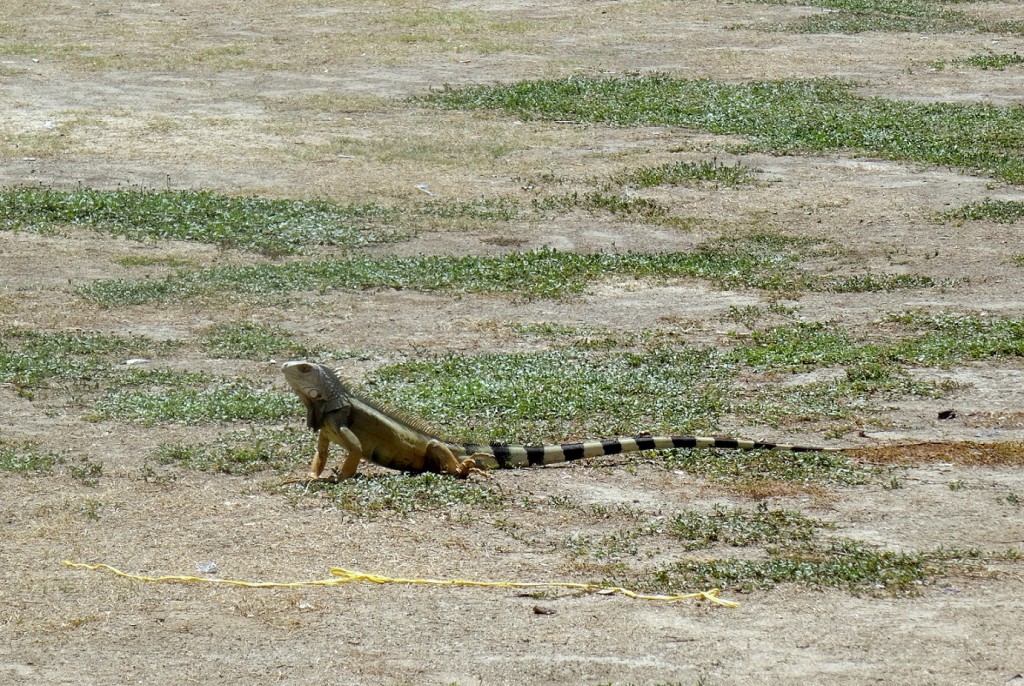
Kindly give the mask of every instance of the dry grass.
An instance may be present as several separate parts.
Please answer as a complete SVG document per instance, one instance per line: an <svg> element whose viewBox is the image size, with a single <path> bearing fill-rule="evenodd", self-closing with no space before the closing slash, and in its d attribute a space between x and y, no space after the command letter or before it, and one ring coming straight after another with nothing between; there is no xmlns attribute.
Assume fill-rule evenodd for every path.
<svg viewBox="0 0 1024 686"><path fill-rule="evenodd" d="M957 442L955 443L923 443L907 445L857 449L847 452L855 459L874 464L895 464L907 466L940 462L964 466L1005 467L1015 467L1024 466L1024 442L1003 442L995 443Z"/></svg>

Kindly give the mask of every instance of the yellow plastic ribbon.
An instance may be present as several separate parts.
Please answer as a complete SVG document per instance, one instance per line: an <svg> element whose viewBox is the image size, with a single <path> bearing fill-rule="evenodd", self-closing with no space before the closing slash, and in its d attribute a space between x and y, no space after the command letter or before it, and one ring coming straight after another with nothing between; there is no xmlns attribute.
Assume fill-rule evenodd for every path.
<svg viewBox="0 0 1024 686"><path fill-rule="evenodd" d="M734 608L740 604L719 597L719 589L676 595L653 595L641 594L621 587L584 583L562 582L524 582L480 581L457 579L446 580L393 578L334 567L329 570L333 578L292 582L257 582L193 576L164 576L154 577L127 573L106 564L91 564L63 561L65 566L96 571L106 571L118 576L138 581L153 583L200 583L252 588L290 588L312 586L332 586L357 582L380 584L409 584L443 586L483 587L533 589L544 588L565 588L600 594L616 594L633 599L655 601L676 601L696 599L703 599L718 605Z"/></svg>

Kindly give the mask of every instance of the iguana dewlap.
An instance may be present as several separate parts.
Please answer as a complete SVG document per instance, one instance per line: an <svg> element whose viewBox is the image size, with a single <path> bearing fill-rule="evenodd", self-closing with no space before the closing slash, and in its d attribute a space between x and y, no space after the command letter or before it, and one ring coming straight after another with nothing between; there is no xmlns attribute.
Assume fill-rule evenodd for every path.
<svg viewBox="0 0 1024 686"><path fill-rule="evenodd" d="M639 436L545 445L519 445L494 442L487 445L446 441L437 437L424 421L403 416L357 394L346 386L332 369L324 365L302 361L291 361L281 365L284 376L307 410L307 427L319 432L316 453L312 462L310 476L317 480L326 467L331 442L341 445L347 452L338 477L344 479L354 476L361 459L365 458L381 466L414 473L435 472L462 478L487 468L512 468L559 463L586 458L649 450L681 448L771 449L797 452L822 450L818 448L739 439L690 436Z"/></svg>

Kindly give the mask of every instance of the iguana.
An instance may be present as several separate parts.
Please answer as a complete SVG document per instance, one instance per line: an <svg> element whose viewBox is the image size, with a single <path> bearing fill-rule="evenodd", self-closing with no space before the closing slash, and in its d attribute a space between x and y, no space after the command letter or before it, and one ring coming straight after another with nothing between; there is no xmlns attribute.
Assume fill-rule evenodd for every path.
<svg viewBox="0 0 1024 686"><path fill-rule="evenodd" d="M321 479L328 481L351 478L363 458L388 468L415 473L436 472L461 478L493 468L512 468L559 463L586 458L649 450L665 450L675 448L771 449L797 452L824 450L818 448L739 439L690 436L638 436L546 445L519 445L494 442L487 445L455 442L442 439L423 420L405 416L359 395L344 384L333 370L324 365L303 361L292 361L282 364L282 371L288 383L307 409L307 427L319 432L316 452L311 465L310 478L319 481L327 463L331 441L340 445L348 452L336 478Z"/></svg>

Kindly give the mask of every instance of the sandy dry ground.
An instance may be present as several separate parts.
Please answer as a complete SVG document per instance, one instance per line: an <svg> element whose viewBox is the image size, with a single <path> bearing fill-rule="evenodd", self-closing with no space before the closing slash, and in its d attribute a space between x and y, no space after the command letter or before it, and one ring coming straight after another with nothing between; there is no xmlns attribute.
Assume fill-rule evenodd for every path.
<svg viewBox="0 0 1024 686"><path fill-rule="evenodd" d="M0 474L0 636L0 682L23 684L330 683L334 684L821 683L1003 684L1024 682L1024 572L1019 563L986 564L926 586L910 597L787 586L740 595L738 610L697 602L664 604L558 591L539 600L510 590L369 586L261 590L137 583L60 566L65 559L107 563L143 574L196 574L197 565L215 561L223 578L282 580L325 578L331 565L406 577L537 580L593 578L595 570L560 550L567 535L600 533L604 525L591 506L625 506L651 514L720 505L755 506L750 494L647 463L503 472L489 480L508 505L499 511L469 507L366 518L347 515L322 497L274 487L275 475L238 477L155 466L149 452L159 442L209 439L235 426L142 426L86 421L89 408L55 388L32 401L0 386L0 435L64 454L68 464L102 463L102 476L92 485L60 468L50 475ZM4 0L0 16L0 184L200 189L274 197L405 203L420 199L424 182L440 199L530 195L523 181L548 172L576 180L689 156L730 161L727 138L667 128L632 129L522 122L492 114L435 112L404 101L442 86L543 77L648 71L731 80L831 76L859 79L866 94L917 100L1024 104L1023 72L929 66L980 52L1024 52L1024 39L987 34L829 36L763 32L734 25L797 18L819 9L712 1L370 3L280 2L82 3ZM666 188L649 191L679 214L704 219L687 231L583 214L467 228L439 225L409 241L373 249L401 254L496 254L516 248L686 250L727 229L761 226L840 241L857 259L851 270L924 273L952 286L890 293L806 294L797 302L802 319L868 326L887 313L919 308L1024 317L1024 270L1008 257L1024 252L1022 225L935 223L936 213L987 197L1022 199L1021 189L947 169L838 155L746 157L768 183L741 190ZM50 330L77 329L193 342L210 323L250 319L279 325L324 348L375 351L352 367L355 378L374 365L436 353L534 349L539 343L502 335L504 323L548 321L626 331L678 326L696 343L724 343L728 308L767 303L757 291L723 291L705 282L606 282L569 301L515 301L495 296L448 297L403 291L310 294L309 304L289 309L187 305L100 309L72 294L81 283L141 273L116 261L127 255L174 256L207 265L253 258L187 243L136 243L73 228L54 236L0 232L0 324ZM1024 513L1008 494L1024 494L1020 468L921 460L900 473L898 490L883 484L792 491L764 501L835 523L837 533L898 551L950 548L1024 551ZM1022 362L1002 360L920 372L958 385L945 398L892 403L829 443L848 448L920 441L1024 440ZM274 364L173 357L160 361L176 369L194 365L283 387ZM733 416L723 432L818 443L827 427L759 427ZM989 17L1014 18L1018 8L1011 2L969 6ZM956 407L957 420L939 421L936 412ZM651 563L672 558L671 551L651 551Z"/></svg>

